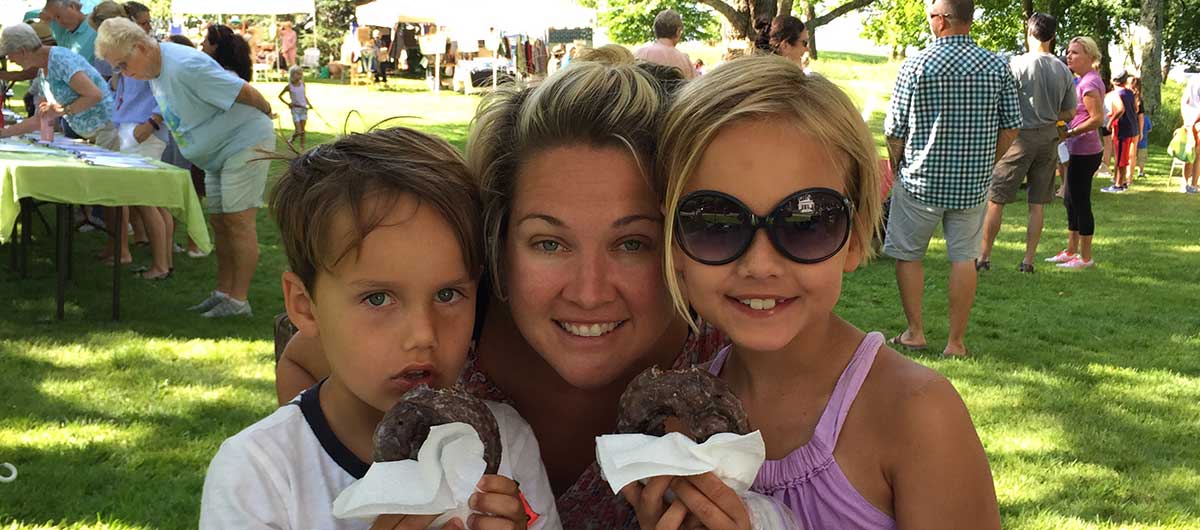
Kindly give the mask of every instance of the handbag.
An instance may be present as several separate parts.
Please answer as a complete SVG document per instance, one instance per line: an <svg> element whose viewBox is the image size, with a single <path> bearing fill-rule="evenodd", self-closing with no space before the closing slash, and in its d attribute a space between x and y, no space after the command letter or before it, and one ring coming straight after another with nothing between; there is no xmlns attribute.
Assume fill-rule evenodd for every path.
<svg viewBox="0 0 1200 530"><path fill-rule="evenodd" d="M1178 159L1186 163L1191 163L1196 161L1196 147L1195 138L1187 126L1176 129L1168 146L1168 154L1174 158Z"/></svg>

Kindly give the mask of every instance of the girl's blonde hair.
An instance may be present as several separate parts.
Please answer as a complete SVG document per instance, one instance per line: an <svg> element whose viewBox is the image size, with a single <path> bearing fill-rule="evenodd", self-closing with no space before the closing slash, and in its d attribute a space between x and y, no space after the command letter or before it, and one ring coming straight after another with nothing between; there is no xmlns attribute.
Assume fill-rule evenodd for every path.
<svg viewBox="0 0 1200 530"><path fill-rule="evenodd" d="M495 294L501 299L505 297L502 265L504 244L517 175L523 162L544 150L569 145L604 147L614 146L627 149L648 182L666 97L660 86L652 76L638 66L621 62L610 63L605 61L576 60L535 88L502 87L482 101L471 124L467 143L466 158L473 174L479 177L483 203L483 219L487 261Z"/></svg>
<svg viewBox="0 0 1200 530"><path fill-rule="evenodd" d="M879 234L881 209L879 157L873 137L854 104L844 92L824 77L805 74L800 67L784 58L772 55L740 58L719 66L704 76L685 85L678 93L665 118L655 173L656 185L665 201L665 279L676 309L695 327L676 274L672 249L675 242L674 217L684 189L710 143L725 126L744 120L778 120L794 124L798 133L809 135L828 150L836 168L846 177L845 188L853 207L849 245L856 245L868 260L873 253L873 239Z"/></svg>
<svg viewBox="0 0 1200 530"><path fill-rule="evenodd" d="M1070 40L1068 44L1076 43L1080 45L1085 53L1092 58L1092 65L1093 69L1098 69L1100 66L1102 56L1099 48L1095 40L1090 37L1084 36L1076 36Z"/></svg>
<svg viewBox="0 0 1200 530"><path fill-rule="evenodd" d="M303 81L303 69L300 65L296 65L289 68L288 73L290 82L300 80L298 81Z"/></svg>

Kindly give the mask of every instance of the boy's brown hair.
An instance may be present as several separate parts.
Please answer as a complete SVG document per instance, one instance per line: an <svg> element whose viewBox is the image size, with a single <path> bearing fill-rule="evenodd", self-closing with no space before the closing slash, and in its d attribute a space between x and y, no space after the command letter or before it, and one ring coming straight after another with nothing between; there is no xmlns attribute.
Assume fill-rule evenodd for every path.
<svg viewBox="0 0 1200 530"><path fill-rule="evenodd" d="M468 272L481 273L483 264L480 209L478 186L460 154L444 140L402 126L347 135L311 149L292 160L270 193L270 213L278 226L290 269L299 277L312 295L318 270L329 271L350 252L359 250L364 238L378 226L405 193L440 214L456 234ZM348 241L329 233L339 211L349 211L356 227ZM420 259L421 249L396 249L398 259ZM366 206L367 199L379 200L371 207Z"/></svg>

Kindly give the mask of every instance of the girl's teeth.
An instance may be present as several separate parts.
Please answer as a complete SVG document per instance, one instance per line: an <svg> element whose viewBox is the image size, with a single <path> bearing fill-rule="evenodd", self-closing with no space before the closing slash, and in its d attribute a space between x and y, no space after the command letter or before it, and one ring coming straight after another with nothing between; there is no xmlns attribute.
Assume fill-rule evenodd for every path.
<svg viewBox="0 0 1200 530"><path fill-rule="evenodd" d="M755 310L769 310L774 308L777 303L775 299L741 299L739 301Z"/></svg>
<svg viewBox="0 0 1200 530"><path fill-rule="evenodd" d="M621 322L616 322L600 324L589 324L578 325L562 322L558 324L568 332L574 335L584 337L598 337L614 330Z"/></svg>

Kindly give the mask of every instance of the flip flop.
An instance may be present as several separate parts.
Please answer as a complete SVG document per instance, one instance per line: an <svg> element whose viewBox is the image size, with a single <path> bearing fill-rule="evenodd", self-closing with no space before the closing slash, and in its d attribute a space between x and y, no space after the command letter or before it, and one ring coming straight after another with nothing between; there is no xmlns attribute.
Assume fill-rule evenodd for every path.
<svg viewBox="0 0 1200 530"><path fill-rule="evenodd" d="M886 342L897 349L913 352L927 350L927 344L910 344L902 341L903 332L900 333Z"/></svg>
<svg viewBox="0 0 1200 530"><path fill-rule="evenodd" d="M155 281L164 280L168 279L172 277L172 271L168 271L167 273L157 276L148 276L145 271L136 275L140 279L151 281Z"/></svg>
<svg viewBox="0 0 1200 530"><path fill-rule="evenodd" d="M961 359L971 357L972 353L969 349L963 353L959 354L955 354L947 353L944 350L941 354L941 357L945 358L956 359Z"/></svg>

